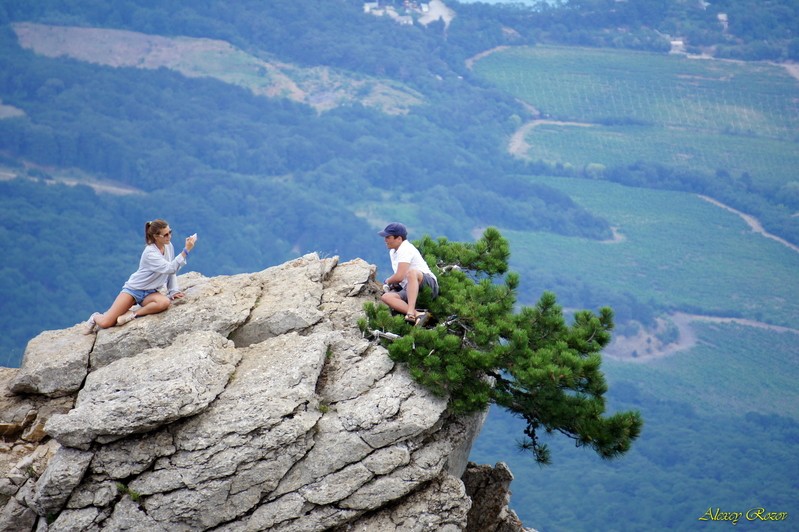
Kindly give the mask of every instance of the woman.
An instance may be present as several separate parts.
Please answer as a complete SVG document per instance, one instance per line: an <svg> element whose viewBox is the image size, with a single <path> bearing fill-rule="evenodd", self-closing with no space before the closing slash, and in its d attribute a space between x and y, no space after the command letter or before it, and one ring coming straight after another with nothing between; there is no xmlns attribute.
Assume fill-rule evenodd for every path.
<svg viewBox="0 0 799 532"><path fill-rule="evenodd" d="M116 325L123 325L141 316L163 312L170 306L172 299L184 297L178 286L176 273L185 264L189 253L193 248L197 238L196 234L186 238L185 246L181 253L175 256L171 239L172 231L166 221L158 219L146 222L145 231L146 246L140 260L139 268L127 281L111 307L104 313L94 312L84 326L84 334L90 334L100 328L106 328ZM158 290L166 286L167 296ZM136 311L129 310L135 304L140 306Z"/></svg>

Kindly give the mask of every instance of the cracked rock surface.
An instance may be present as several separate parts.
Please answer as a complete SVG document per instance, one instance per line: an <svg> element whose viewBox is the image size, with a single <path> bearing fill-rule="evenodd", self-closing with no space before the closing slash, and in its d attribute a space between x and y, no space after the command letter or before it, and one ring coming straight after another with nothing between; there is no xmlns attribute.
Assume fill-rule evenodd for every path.
<svg viewBox="0 0 799 532"><path fill-rule="evenodd" d="M208 278L193 272L179 278L186 297L166 311L84 337L79 326L43 333L29 342L21 369L0 368L0 435L0 529L12 531L107 530L176 531L339 530L465 530L472 501L461 479L471 445L482 425L483 415L456 417L448 413L446 401L417 386L404 367L393 363L382 346L362 337L357 325L365 301L375 301L375 267L359 259L345 263L311 254L258 273Z"/></svg>

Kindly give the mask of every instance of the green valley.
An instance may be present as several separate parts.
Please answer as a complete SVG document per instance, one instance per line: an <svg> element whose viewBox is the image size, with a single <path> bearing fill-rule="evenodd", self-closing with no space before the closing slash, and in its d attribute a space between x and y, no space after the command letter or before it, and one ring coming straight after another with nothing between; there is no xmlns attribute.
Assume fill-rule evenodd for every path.
<svg viewBox="0 0 799 532"><path fill-rule="evenodd" d="M610 305L615 314L614 340L603 356L610 410L640 410L644 430L627 455L608 463L553 436L553 465L541 469L515 448L519 420L492 410L470 458L481 463L508 462L515 475L510 504L528 526L544 531L690 529L721 524L700 521L709 508L743 512L758 507L790 513L789 522L740 521L737 528L792 529L799 509L799 416L797 396L799 323L799 87L794 63L799 57L796 2L740 0L710 2L576 0L549 7L448 2L453 19L407 24L365 13L362 1L253 0L176 3L155 0L104 2L41 1L0 4L0 365L19 366L26 342L44 330L71 327L109 303L137 264L145 220L168 219L177 242L196 231L200 238L186 269L210 276L259 271L310 252L347 260L359 257L378 266L378 277L391 268L378 230L394 219L407 223L412 241L427 235L471 242L490 226L510 241L510 268L520 274L518 303L531 306L545 290L555 293L566 314ZM691 55L668 53L675 41Z"/></svg>

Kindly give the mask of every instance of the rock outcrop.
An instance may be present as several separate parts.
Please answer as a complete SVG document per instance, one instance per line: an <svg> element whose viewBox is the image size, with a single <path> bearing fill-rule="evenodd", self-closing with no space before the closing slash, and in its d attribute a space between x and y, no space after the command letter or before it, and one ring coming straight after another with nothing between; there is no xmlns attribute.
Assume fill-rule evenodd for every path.
<svg viewBox="0 0 799 532"><path fill-rule="evenodd" d="M258 273L208 278L194 272L179 277L185 296L167 311L84 337L77 326L59 331L47 331L30 341L20 369L0 368L0 529L9 531L116 530L167 531L464 530L469 526L470 508L479 508L480 530L524 530L506 502L511 475L501 464L469 475L476 494L498 486L479 506L462 480L470 448L482 425L483 415L452 416L445 400L416 385L404 367L393 363L382 346L361 334L357 326L364 302L376 300L375 267L359 260L344 263L312 254Z"/></svg>

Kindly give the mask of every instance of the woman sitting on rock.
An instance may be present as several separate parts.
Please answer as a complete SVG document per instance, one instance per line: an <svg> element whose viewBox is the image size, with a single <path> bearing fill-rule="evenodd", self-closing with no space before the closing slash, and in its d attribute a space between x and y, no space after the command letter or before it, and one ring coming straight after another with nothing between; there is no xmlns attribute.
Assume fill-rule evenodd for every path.
<svg viewBox="0 0 799 532"><path fill-rule="evenodd" d="M166 221L159 219L146 222L145 227L146 246L142 254L138 270L130 276L112 305L105 313L94 312L84 324L83 334L91 334L99 328L106 328L116 325L123 325L141 316L163 312L170 306L172 299L182 298L184 294L179 290L176 273L185 264L189 253L194 246L197 238L196 234L186 238L184 249L176 257L171 239L172 231ZM167 296L158 290L166 287ZM136 311L129 310L135 305L140 305Z"/></svg>

